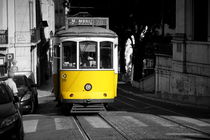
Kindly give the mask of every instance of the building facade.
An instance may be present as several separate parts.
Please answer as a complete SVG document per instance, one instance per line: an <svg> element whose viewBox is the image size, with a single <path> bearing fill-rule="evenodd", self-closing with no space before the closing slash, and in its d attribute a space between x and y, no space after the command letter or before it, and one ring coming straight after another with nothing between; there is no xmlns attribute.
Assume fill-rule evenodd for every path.
<svg viewBox="0 0 210 140"><path fill-rule="evenodd" d="M64 2L66 0L56 0L54 1L55 3L55 28L56 30L60 28L65 26L65 17Z"/></svg>
<svg viewBox="0 0 210 140"><path fill-rule="evenodd" d="M176 25L175 34L172 41L173 47L173 55L157 54L156 57L156 63L155 86L155 92L160 97L167 100L172 100L178 102L185 103L197 106L210 108L210 0L197 1L195 0L176 0Z"/></svg>
<svg viewBox="0 0 210 140"><path fill-rule="evenodd" d="M39 58L38 54L39 48L38 46L43 46L43 37L48 41L51 31L54 32L54 5L53 0L40 1L38 0L1 0L0 3L0 57L1 75L7 74L6 73L7 66L5 66L6 62L6 58L7 54L13 54L14 58L13 59L17 61L18 73L23 73L34 78L35 82L39 81L38 80L38 74L37 69L39 62ZM46 20L48 24L48 28L43 28L43 21ZM42 35L42 29L45 29Z"/></svg>
<svg viewBox="0 0 210 140"><path fill-rule="evenodd" d="M37 67L38 83L39 85L43 84L50 78L51 74L51 62L52 50L51 52L52 46L52 36L54 35L55 31L55 11L54 9L55 5L53 0L39 0L40 6L41 25L41 41L39 45L37 47L38 63Z"/></svg>
<svg viewBox="0 0 210 140"><path fill-rule="evenodd" d="M35 66L36 60L33 60L32 56L35 56L36 52L36 50L31 51L31 46L37 44L38 41L39 43L39 38L37 37L32 40L32 32L34 32L36 28L36 5L35 0L21 0L21 2L13 0L2 0L0 6L1 7L0 16L1 20L0 25L0 29L1 31L5 30L5 36L4 38L2 34L1 36L1 51L3 63L7 62L4 56L7 54L13 54L14 58L13 59L17 61L18 72L23 72L27 74L31 74L33 67L34 64ZM5 38L4 42L2 39Z"/></svg>

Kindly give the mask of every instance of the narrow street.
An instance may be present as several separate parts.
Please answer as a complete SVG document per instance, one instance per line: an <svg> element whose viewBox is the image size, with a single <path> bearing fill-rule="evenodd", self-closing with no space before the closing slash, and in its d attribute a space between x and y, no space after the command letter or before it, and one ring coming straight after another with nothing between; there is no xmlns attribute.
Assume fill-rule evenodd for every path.
<svg viewBox="0 0 210 140"><path fill-rule="evenodd" d="M23 139L23 128L24 130L24 140L148 140L210 140L210 0L173 0L169 1L165 0L104 0L100 1L94 0L89 1L79 0L0 0L0 81L2 85L0 107L0 140L11 139ZM95 111L100 113L86 113Z"/></svg>
<svg viewBox="0 0 210 140"><path fill-rule="evenodd" d="M94 140L117 139L121 140L158 139L201 139L205 140L210 138L210 119L209 114L202 112L192 112L188 110L183 111L182 108L170 105L165 105L142 97L137 95L142 93L141 92L135 93L139 90L133 89L129 89L124 83L120 83L118 89L118 96L115 102L109 105L107 112L101 112L98 114L75 114L68 116L63 115L61 112L61 108L56 106L55 97L51 94L51 90L48 86L38 90L39 94L39 109L36 114L23 115L23 119L25 136L25 140L34 140L38 139L43 140L60 140L73 139L77 140L81 139L90 140L88 139Z"/></svg>

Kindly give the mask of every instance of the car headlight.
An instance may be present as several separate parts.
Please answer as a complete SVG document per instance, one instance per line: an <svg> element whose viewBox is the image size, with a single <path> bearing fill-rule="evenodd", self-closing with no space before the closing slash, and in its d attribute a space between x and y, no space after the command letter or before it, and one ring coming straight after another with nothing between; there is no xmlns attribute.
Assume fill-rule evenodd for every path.
<svg viewBox="0 0 210 140"><path fill-rule="evenodd" d="M20 114L16 113L13 115L8 117L1 122L0 127L1 128L3 128L10 125L16 121L17 119L18 121L19 115Z"/></svg>
<svg viewBox="0 0 210 140"><path fill-rule="evenodd" d="M27 100L31 98L31 94L30 93L26 93L21 99L21 101L23 101Z"/></svg>

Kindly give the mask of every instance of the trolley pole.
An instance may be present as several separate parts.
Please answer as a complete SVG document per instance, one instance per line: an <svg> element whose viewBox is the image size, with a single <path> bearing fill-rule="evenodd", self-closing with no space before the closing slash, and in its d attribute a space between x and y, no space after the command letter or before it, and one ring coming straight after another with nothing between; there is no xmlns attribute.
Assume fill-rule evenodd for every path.
<svg viewBox="0 0 210 140"><path fill-rule="evenodd" d="M69 11L70 13L70 4L69 0L65 0L63 4L65 11L65 29L68 29L68 22L67 24L68 21L67 19L68 15Z"/></svg>

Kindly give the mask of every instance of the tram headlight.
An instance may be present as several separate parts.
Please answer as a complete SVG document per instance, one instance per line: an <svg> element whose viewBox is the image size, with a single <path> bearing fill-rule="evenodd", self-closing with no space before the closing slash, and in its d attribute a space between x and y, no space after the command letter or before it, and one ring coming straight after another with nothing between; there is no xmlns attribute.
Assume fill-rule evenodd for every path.
<svg viewBox="0 0 210 140"><path fill-rule="evenodd" d="M89 83L87 83L84 87L84 88L86 91L90 91L92 89L92 85Z"/></svg>
<svg viewBox="0 0 210 140"><path fill-rule="evenodd" d="M62 78L65 79L67 78L67 74L62 74Z"/></svg>

